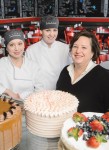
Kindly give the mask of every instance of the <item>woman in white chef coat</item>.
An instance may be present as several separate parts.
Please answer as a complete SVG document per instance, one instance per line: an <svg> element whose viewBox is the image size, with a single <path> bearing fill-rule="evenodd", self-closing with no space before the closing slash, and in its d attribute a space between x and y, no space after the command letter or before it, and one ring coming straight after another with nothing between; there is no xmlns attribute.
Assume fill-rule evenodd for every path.
<svg viewBox="0 0 109 150"><path fill-rule="evenodd" d="M0 94L5 94L15 99L24 99L31 93L35 91L40 90L41 86L38 80L39 80L39 75L38 77L39 70L38 66L31 60L23 56L25 44L24 41L24 37L23 32L15 29L9 31L8 31L7 31L4 36L5 41L6 49L8 52L8 56L0 59Z"/></svg>
<svg viewBox="0 0 109 150"><path fill-rule="evenodd" d="M55 90L56 88L56 84L59 77L59 75L61 71L64 67L72 62L71 56L69 54L69 45L62 42L56 40L58 35L58 33L59 21L57 17L49 15L42 17L40 23L40 28L42 35L42 39L38 42L31 45L27 48L25 55L32 60L36 62L39 67L40 65L40 77L42 78L41 82L43 86L43 89L48 90Z"/></svg>

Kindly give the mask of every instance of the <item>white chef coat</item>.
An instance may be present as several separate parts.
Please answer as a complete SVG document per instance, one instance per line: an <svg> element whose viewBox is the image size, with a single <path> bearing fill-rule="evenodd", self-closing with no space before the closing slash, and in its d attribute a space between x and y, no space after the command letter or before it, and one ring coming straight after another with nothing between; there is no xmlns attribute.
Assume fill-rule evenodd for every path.
<svg viewBox="0 0 109 150"><path fill-rule="evenodd" d="M25 54L27 57L35 61L40 68L40 76L42 83L44 89L53 90L57 89L56 88L56 84L59 77L60 73L63 68L64 67L72 62L71 58L69 54L69 45L66 44L59 41L55 41L51 46L49 49L48 45L42 40L28 47Z"/></svg>
<svg viewBox="0 0 109 150"><path fill-rule="evenodd" d="M13 65L12 61L11 60L9 55L8 57L4 57L0 59L0 94L1 94L7 89L9 89L16 93L19 93L21 98L23 99L25 98L31 93L35 91L40 90L41 86L39 82L39 68L36 63L31 60L27 59L29 58L25 58L23 59L23 63L21 67L22 68L19 68Z"/></svg>

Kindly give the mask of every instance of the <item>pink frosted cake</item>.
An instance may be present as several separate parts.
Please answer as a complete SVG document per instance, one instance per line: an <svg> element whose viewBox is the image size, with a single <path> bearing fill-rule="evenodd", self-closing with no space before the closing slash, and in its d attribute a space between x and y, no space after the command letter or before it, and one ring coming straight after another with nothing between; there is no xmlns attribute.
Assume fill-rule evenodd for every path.
<svg viewBox="0 0 109 150"><path fill-rule="evenodd" d="M99 113L86 112L81 114L85 115L87 118L87 120L80 123L78 122L76 123L73 118L73 117L66 120L63 125L61 132L61 136L59 144L59 150L63 150L63 146L65 149L66 150L108 150L109 148L109 112L107 116L103 114ZM75 115L74 113L73 116Z"/></svg>
<svg viewBox="0 0 109 150"><path fill-rule="evenodd" d="M24 106L26 114L26 121L27 127L31 133L36 134L34 135L50 138L59 137L60 135L61 130L63 122L68 118L72 116L73 113L77 111L78 103L78 99L74 96L66 92L58 91L53 91L47 90L49 91L43 91L31 94L25 101L24 104Z"/></svg>

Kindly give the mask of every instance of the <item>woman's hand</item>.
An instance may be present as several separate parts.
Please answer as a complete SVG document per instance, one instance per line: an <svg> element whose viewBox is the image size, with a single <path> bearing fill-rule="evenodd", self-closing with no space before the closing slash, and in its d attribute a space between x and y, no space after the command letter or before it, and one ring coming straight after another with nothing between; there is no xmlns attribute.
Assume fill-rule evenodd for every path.
<svg viewBox="0 0 109 150"><path fill-rule="evenodd" d="M5 94L15 99L20 99L20 97L18 93L15 93L9 89L7 89L4 91L4 95Z"/></svg>

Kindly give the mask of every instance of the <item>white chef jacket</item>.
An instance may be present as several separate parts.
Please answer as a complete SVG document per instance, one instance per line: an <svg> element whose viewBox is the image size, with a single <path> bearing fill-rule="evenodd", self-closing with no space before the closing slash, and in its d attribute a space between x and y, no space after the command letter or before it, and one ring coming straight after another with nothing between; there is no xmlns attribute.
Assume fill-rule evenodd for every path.
<svg viewBox="0 0 109 150"><path fill-rule="evenodd" d="M36 63L31 60L27 59L29 58L25 58L23 59L23 63L21 67L22 68L19 68L13 65L12 61L11 60L9 55L8 57L4 57L0 59L0 94L1 94L7 89L9 89L16 93L19 93L21 98L24 99L31 93L35 91L40 90L41 86L38 79L39 79L39 74L38 76L39 70L39 68Z"/></svg>
<svg viewBox="0 0 109 150"><path fill-rule="evenodd" d="M49 49L48 45L42 40L28 47L25 54L27 57L35 61L40 68L41 72L40 70L41 85L42 84L44 89L53 90L57 89L56 88L56 84L59 77L60 73L63 68L64 67L72 62L71 58L69 54L69 45L66 44L59 41L55 41L51 46Z"/></svg>

